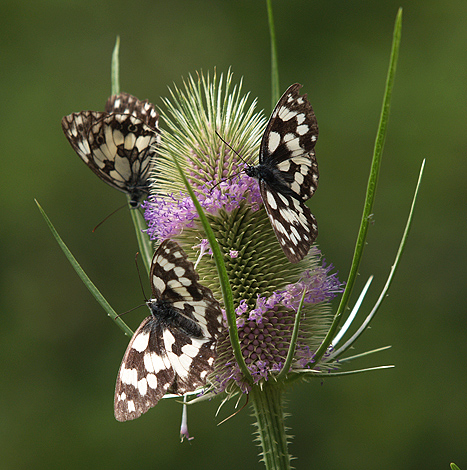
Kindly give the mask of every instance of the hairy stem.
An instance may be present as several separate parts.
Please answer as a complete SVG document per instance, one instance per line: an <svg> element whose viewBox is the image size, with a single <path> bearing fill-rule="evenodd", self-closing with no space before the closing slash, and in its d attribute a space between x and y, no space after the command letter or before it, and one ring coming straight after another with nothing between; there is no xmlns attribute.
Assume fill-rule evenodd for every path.
<svg viewBox="0 0 467 470"><path fill-rule="evenodd" d="M276 383L265 382L261 387L255 385L252 388L249 395L254 411L258 436L258 440L262 449L262 459L267 470L281 470L290 469L290 459L287 448L287 438L284 420L283 405L283 391L281 386Z"/></svg>

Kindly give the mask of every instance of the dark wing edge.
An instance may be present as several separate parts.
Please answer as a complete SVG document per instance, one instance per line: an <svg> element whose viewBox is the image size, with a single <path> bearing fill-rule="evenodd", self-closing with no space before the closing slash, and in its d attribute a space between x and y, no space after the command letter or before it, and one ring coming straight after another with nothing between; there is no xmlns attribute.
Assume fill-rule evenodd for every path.
<svg viewBox="0 0 467 470"><path fill-rule="evenodd" d="M62 118L62 128L67 138L75 151L91 170L101 179L114 188L130 195L132 200L132 206L137 206L139 202L149 191L149 180L160 139L160 135L137 116L128 114L108 114L89 111L71 114Z"/></svg>
<svg viewBox="0 0 467 470"><path fill-rule="evenodd" d="M88 140L88 136L91 129L95 124L101 121L106 115L105 113L90 111L81 111L83 112L73 113L63 117L61 123L62 129L71 146L84 162L88 165L91 157L92 153Z"/></svg>
<svg viewBox="0 0 467 470"><path fill-rule="evenodd" d="M81 111L83 112L73 113L62 118L61 122L63 131L67 139L74 150L87 166L102 180L114 188L123 192L127 192L124 185L118 184L106 173L105 167L96 163L96 158L94 153L94 149L96 145L96 134L103 134L102 129L104 125L104 120L107 116L106 113L90 111ZM109 154L108 160L113 162L113 156Z"/></svg>
<svg viewBox="0 0 467 470"><path fill-rule="evenodd" d="M145 123L149 127L158 133L160 133L159 128L159 116L154 105L147 100L142 101L130 94L126 93L121 93L117 95L113 95L108 99L104 110L109 114L130 114L136 117Z"/></svg>

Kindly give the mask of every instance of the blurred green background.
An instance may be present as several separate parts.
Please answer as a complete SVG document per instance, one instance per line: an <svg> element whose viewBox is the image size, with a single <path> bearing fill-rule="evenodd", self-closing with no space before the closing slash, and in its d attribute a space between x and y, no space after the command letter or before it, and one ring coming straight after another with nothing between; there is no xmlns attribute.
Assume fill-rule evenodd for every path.
<svg viewBox="0 0 467 470"><path fill-rule="evenodd" d="M247 409L217 428L217 423L233 412L230 404L215 418L218 400L191 408L190 431L196 439L180 444L178 435L181 410L175 401L165 401L137 421L120 424L113 418L113 383L128 340L98 306L62 255L32 200L38 199L85 270L117 311L123 312L143 302L133 258L137 249L130 217L122 210L93 234L90 230L126 198L98 180L77 157L61 132L61 116L84 109L102 110L110 91L110 58L116 35L121 35L121 89L160 105L169 85L198 70L226 72L230 66L268 115L271 109L269 37L265 1L57 1L2 1L0 6L1 182L1 294L0 469L75 469L166 468L215 469L262 468L252 441L252 420ZM395 363L396 369L299 385L288 392L288 424L295 437L290 447L297 469L448 469L451 461L467 469L467 378L465 284L466 250L466 200L467 2L416 0L405 3L401 52L374 217L357 290L372 273L376 276L362 314L372 305L384 283L401 237L422 158L428 160L409 242L390 294L369 330L357 344L354 353L391 344L392 349L352 364L354 368ZM274 1L282 91L293 82L302 82L317 115L320 131L317 153L321 174L319 190L310 204L320 226L319 243L327 258L346 277L356 236L382 98L398 1ZM147 312L142 308L125 318L135 328Z"/></svg>

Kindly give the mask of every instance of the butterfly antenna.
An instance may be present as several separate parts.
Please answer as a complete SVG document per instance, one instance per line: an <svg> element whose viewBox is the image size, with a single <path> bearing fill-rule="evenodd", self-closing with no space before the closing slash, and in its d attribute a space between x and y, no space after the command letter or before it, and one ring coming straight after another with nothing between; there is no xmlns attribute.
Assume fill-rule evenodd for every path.
<svg viewBox="0 0 467 470"><path fill-rule="evenodd" d="M141 288L145 301L148 302L148 300L145 294L143 285L141 277L139 268L138 261L139 252L136 252L135 259L136 268L137 270Z"/></svg>
<svg viewBox="0 0 467 470"><path fill-rule="evenodd" d="M224 140L216 130L216 134L223 143L237 155L242 162L246 165L248 165L248 164L240 154L225 140ZM227 178L222 179L217 183L210 189L210 193L219 185L223 182L229 179L231 179L243 172L243 170L240 170L240 171L232 175L231 175Z"/></svg>
<svg viewBox="0 0 467 470"><path fill-rule="evenodd" d="M137 260L139 253L138 251L135 256L135 261L136 267L138 274L139 279L141 288L142 290L143 296L145 299L145 303L149 302L148 301L145 294L142 282L138 264ZM118 318L123 315L143 306L146 304L141 304L137 306L120 314L119 314L114 318Z"/></svg>
<svg viewBox="0 0 467 470"><path fill-rule="evenodd" d="M216 130L216 134L222 142L234 152L240 159L244 164L248 165L248 164L240 154L225 140L224 140Z"/></svg>
<svg viewBox="0 0 467 470"><path fill-rule="evenodd" d="M233 174L226 178L221 179L218 183L217 183L210 189L210 193L212 193L213 190L223 182L233 178L238 175L242 173L245 170L241 170Z"/></svg>
<svg viewBox="0 0 467 470"><path fill-rule="evenodd" d="M120 210L126 206L126 204L124 204L116 209L103 219L100 223L96 225L92 231L94 233L97 229L99 227L107 220L113 215Z"/></svg>
<svg viewBox="0 0 467 470"><path fill-rule="evenodd" d="M128 310L122 313L115 315L117 316L113 319L119 318L124 315L137 309L145 305L146 304L141 304Z"/></svg>

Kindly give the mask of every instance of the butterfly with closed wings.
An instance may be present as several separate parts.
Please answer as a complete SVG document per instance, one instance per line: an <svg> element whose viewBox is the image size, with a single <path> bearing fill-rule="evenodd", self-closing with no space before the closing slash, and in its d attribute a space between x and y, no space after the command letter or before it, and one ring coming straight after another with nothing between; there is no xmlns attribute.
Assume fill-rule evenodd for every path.
<svg viewBox="0 0 467 470"><path fill-rule="evenodd" d="M261 196L275 234L288 260L295 263L301 260L308 252L318 233L317 222L305 203L314 193L318 184L319 174L314 149L318 136L318 126L314 112L306 94L301 96L299 92L302 85L294 84L289 87L278 102L270 118L262 138L258 165L246 167L245 171L247 175L258 180Z"/></svg>
<svg viewBox="0 0 467 470"><path fill-rule="evenodd" d="M146 302L151 313L141 324L133 336L124 355L117 378L114 402L114 412L117 420L124 421L135 419L157 404L161 397L168 392L180 395L193 391L206 384L206 378L213 370L213 364L216 357L216 340L221 330L221 310L210 289L198 283L199 277L184 251L175 241L165 240L156 251L153 258L150 272L150 276L153 298Z"/></svg>
<svg viewBox="0 0 467 470"><path fill-rule="evenodd" d="M106 104L105 112L84 111L70 114L62 119L62 128L68 140L75 151L92 171L101 179L114 188L130 195L130 206L136 208L149 192L149 178L156 153L160 140L160 131L158 127L159 116L153 104L146 100L142 101L127 93L110 96Z"/></svg>

